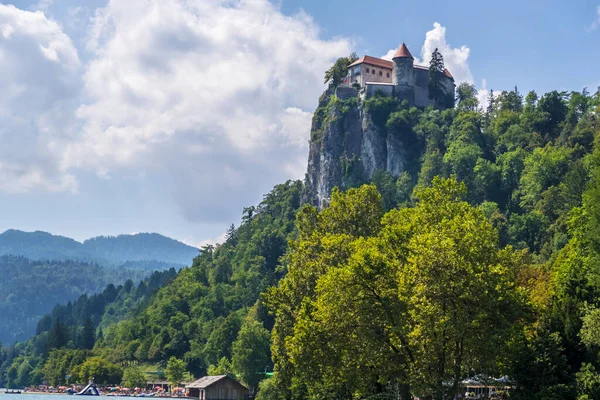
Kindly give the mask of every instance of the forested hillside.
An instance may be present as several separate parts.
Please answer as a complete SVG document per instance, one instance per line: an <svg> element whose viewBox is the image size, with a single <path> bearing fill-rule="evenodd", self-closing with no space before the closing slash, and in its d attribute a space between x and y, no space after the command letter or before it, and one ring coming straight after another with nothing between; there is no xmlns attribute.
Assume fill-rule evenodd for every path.
<svg viewBox="0 0 600 400"><path fill-rule="evenodd" d="M290 181L273 189L258 206L244 209L241 226L237 229L231 228L224 243L218 246L205 246L190 267L182 269L175 280L157 293L149 304L126 320L113 324L112 305L105 309L102 318L93 317L91 321L75 320L77 330L82 331L86 323L98 332L102 331L102 338L96 342L93 352L49 352L55 348L78 348L73 338L70 345L65 338L59 346L46 337L48 327L52 336L52 326L71 323L70 313L63 315L65 307L56 308L52 316L44 317L37 328L39 334L27 343L4 351L5 357L2 371L29 369L28 380L6 375L5 382L12 386L27 385L55 366L59 358L62 368L79 366L91 355L102 356L103 366L125 365L134 360L140 363L165 365L170 356L185 360L187 369L198 376L206 373L209 365L219 365L220 371L231 370L231 359L235 351L234 343L239 336L259 337L263 341L256 345L260 351L243 356L246 347L239 349L237 363L243 362L260 364L259 370L263 371L270 363L268 352L270 328L273 324L259 300L260 293L276 283L286 271L278 267L280 257L285 253L287 242L293 235L295 214L300 205L301 182ZM56 384L64 383L64 375L53 375ZM261 376L253 373L247 378L252 382ZM89 377L73 375L74 379L84 381ZM101 382L104 377L96 374L97 382ZM96 302L91 298L85 303L90 305ZM78 308L77 303L68 308Z"/></svg>
<svg viewBox="0 0 600 400"><path fill-rule="evenodd" d="M540 97L533 91L524 97L516 90L490 95L488 104L478 105L475 88L464 83L458 87L456 109L442 110L409 108L390 97L376 96L365 101L337 99L333 94L322 99L312 140L323 140L336 127L349 125L348 117L366 114L381 136L394 136L407 151L407 169L397 177L386 171L375 171L369 178L354 154L342 154L340 160L347 189L373 180L382 200L367 186L346 196L334 192L330 206L320 213L308 206L298 215L299 239L290 245L288 274L268 297L270 309L276 316L272 346L276 380L264 386L284 398L359 398L389 396L396 398L452 398L457 393L460 381L469 375L506 376L515 389L510 397L522 399L553 399L600 398L598 346L600 261L596 240L600 219L600 138L600 91L591 96L588 92L550 92ZM438 177L453 177L444 182Z"/></svg>
<svg viewBox="0 0 600 400"><path fill-rule="evenodd" d="M26 232L15 230L8 230L0 235L0 255L18 255L37 260L76 260L96 263L108 267L116 268L120 267L146 269L151 271L188 265L198 253L198 249L175 240L155 233L141 233L133 235L120 235L115 237L101 236L89 239L81 243L69 238L39 231L33 232Z"/></svg>
<svg viewBox="0 0 600 400"><path fill-rule="evenodd" d="M41 316L51 311L54 305L74 300L83 294L100 292L109 283L120 284L129 279L138 280L148 274L144 271L128 270L108 270L97 265L74 261L32 261L20 256L0 256L0 342L11 344L18 340L25 340L35 333L36 327Z"/></svg>
<svg viewBox="0 0 600 400"><path fill-rule="evenodd" d="M169 271L156 271L137 285L130 279L117 286L110 284L97 294L89 295L83 294L76 301L54 307L53 311L41 318L37 324L36 335L26 343L21 343L11 348L3 348L0 343L0 386L24 386L32 382L40 382L43 377L55 385L60 376L61 382L70 371L63 361L75 358L82 362L90 356L96 342L102 343L102 328L128 316L133 317L148 303L157 290L172 281L178 273L172 267ZM45 369L40 368L45 365Z"/></svg>
<svg viewBox="0 0 600 400"><path fill-rule="evenodd" d="M101 328L102 337L88 353L46 352L30 344L4 350L5 371L33 370L26 380L6 375L10 385L33 383L60 360L81 381L87 379L85 363L117 371L104 379L117 384L119 368L135 363L165 366L169 360L182 360L191 374L232 373L258 392L259 399L330 399L453 398L463 378L477 374L502 377L514 388L512 399L600 399L600 336L600 249L597 236L600 226L600 92L552 92L539 96L534 91L522 96L517 89L491 94L487 104L478 104L475 88L465 83L458 88L456 108L444 110L410 108L391 97L341 100L329 89L315 114L311 141L319 141L335 127L343 130L352 116L365 116L377 134L401 143L407 162L399 175L381 169L367 175L355 155L346 153L336 160L345 175L343 191L334 190L325 209L300 204L307 187L296 181L276 186L257 207L244 208L241 226L229 230L224 244L208 246L169 284L160 290L139 314ZM273 366L275 377L259 382ZM103 324L92 320L94 329Z"/></svg>

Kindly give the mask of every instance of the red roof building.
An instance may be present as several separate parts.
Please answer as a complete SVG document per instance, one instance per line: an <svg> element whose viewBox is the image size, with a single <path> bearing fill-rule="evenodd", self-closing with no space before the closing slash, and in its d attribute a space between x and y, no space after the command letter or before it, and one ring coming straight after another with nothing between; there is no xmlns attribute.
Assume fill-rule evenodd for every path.
<svg viewBox="0 0 600 400"><path fill-rule="evenodd" d="M359 89L362 96L369 97L379 92L385 95L394 95L400 98L408 100L410 105L415 105L421 107L426 107L433 104L433 100L429 98L429 90L428 86L430 78L428 66L414 65L414 58L405 43L402 43L393 55L392 61L366 55L357 60L348 66L348 74L344 81L344 85ZM454 98L455 85L454 79L448 70L444 69L443 73L445 78L443 80L444 91L448 98Z"/></svg>

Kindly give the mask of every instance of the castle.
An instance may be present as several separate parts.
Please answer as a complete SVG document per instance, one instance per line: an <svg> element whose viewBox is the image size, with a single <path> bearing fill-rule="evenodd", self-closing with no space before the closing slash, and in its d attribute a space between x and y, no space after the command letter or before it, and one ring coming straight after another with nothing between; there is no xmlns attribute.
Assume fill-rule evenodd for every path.
<svg viewBox="0 0 600 400"><path fill-rule="evenodd" d="M348 91L349 87L359 87L361 97L368 98L372 96L377 92L392 96L396 96L400 101L407 100L410 106L426 107L434 104L433 100L429 99L429 67L414 65L414 58L403 42L394 55L391 61L365 55L348 66L348 73L345 83L344 94L340 93L345 98L353 95ZM445 69L442 83L447 97L454 100L455 86L454 79L449 71Z"/></svg>

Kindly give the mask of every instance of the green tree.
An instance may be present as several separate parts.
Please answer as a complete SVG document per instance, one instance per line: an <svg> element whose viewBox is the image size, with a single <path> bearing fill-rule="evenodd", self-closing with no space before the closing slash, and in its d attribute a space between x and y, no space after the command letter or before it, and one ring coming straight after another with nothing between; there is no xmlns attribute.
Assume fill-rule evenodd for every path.
<svg viewBox="0 0 600 400"><path fill-rule="evenodd" d="M270 344L270 335L260 322L250 319L246 319L240 330L237 338L233 345L232 366L237 376L253 390L258 389L258 384L264 377L264 373L265 369L271 369Z"/></svg>
<svg viewBox="0 0 600 400"><path fill-rule="evenodd" d="M208 375L227 375L233 378L237 377L233 371L233 367L232 364L226 357L222 357L216 365L210 365L208 369Z"/></svg>
<svg viewBox="0 0 600 400"><path fill-rule="evenodd" d="M283 396L305 396L307 381L299 380L298 376L313 377L312 382L319 377L311 373L312 367L307 371L297 367L294 361L294 348L288 339L294 335L295 325L302 315L303 308L308 305L305 299L310 299L314 294L317 282L330 266L343 265L350 255L349 246L354 239L363 236L370 236L379 231L382 211L381 198L374 186L364 186L358 189L351 189L345 194L336 189L332 193L330 206L319 213L315 207L305 205L297 215L296 225L298 230L298 237L290 242L290 250L287 275L279 283L277 289L271 289L266 297L269 308L275 311L276 321L273 330L271 349L275 366L277 385Z"/></svg>
<svg viewBox="0 0 600 400"><path fill-rule="evenodd" d="M31 383L31 375L33 371L33 367L29 359L25 358L18 368L17 373L17 379L16 381L18 386L23 387L29 386Z"/></svg>
<svg viewBox="0 0 600 400"><path fill-rule="evenodd" d="M404 171L400 175L396 181L396 200L401 206L405 206L409 204L414 184L412 178L408 172Z"/></svg>
<svg viewBox="0 0 600 400"><path fill-rule="evenodd" d="M511 356L509 360L512 378L516 387L510 397L520 400L574 399L574 389L569 383L569 368L559 334L549 332L545 326L526 335L520 337L512 343Z"/></svg>
<svg viewBox="0 0 600 400"><path fill-rule="evenodd" d="M411 232L407 244L411 257L400 267L398 289L400 301L407 306L409 347L414 358L411 374L415 374L412 386L441 399L444 395L444 382L449 379L453 383L447 394L450 398L455 394L466 367L484 369L493 367L489 359L481 359L480 354L502 354L502 349L513 328L510 323L519 320L522 301L514 287L521 258L509 249L498 250L497 236L489 222L478 211L461 200L465 195L465 188L454 180L434 180L433 188L419 191L417 195L421 201L415 210L400 211L387 217L396 238L400 232Z"/></svg>
<svg viewBox="0 0 600 400"><path fill-rule="evenodd" d="M519 92L517 87L515 86L514 90L510 91L504 91L498 96L497 101L499 104L499 110L504 111L521 112L523 109L523 96Z"/></svg>
<svg viewBox="0 0 600 400"><path fill-rule="evenodd" d="M259 388L258 392L256 396L256 400L279 400L280 398L277 389L276 382L274 378L268 378L263 380L259 384Z"/></svg>
<svg viewBox="0 0 600 400"><path fill-rule="evenodd" d="M576 373L577 393L580 400L600 400L600 374L591 364L583 363L580 371Z"/></svg>
<svg viewBox="0 0 600 400"><path fill-rule="evenodd" d="M589 347L600 347L600 309L596 308L588 308L583 318L583 324L580 335L584 344Z"/></svg>
<svg viewBox="0 0 600 400"><path fill-rule="evenodd" d="M120 366L110 362L99 356L94 356L87 359L81 364L73 368L73 374L80 383L84 383L92 379L94 379L97 384L110 384L115 385L122 382L123 371Z"/></svg>
<svg viewBox="0 0 600 400"><path fill-rule="evenodd" d="M437 147L433 149L428 149L425 153L423 157L423 163L418 178L418 186L420 187L429 186L435 176L445 176L444 155Z"/></svg>
<svg viewBox="0 0 600 400"><path fill-rule="evenodd" d="M48 338L47 346L48 350L64 348L66 346L69 340L69 336L67 328L65 324L59 319L55 319L50 330Z"/></svg>
<svg viewBox="0 0 600 400"><path fill-rule="evenodd" d="M324 83L328 83L333 87L339 86L347 75L347 67L359 58L357 56L354 52L350 56L338 58L332 67L325 72L325 76Z"/></svg>
<svg viewBox="0 0 600 400"><path fill-rule="evenodd" d="M176 358L172 356L168 361L167 366L165 369L165 374L168 380L171 385L178 386L183 380L184 376L186 372L185 365L184 361Z"/></svg>
<svg viewBox="0 0 600 400"><path fill-rule="evenodd" d="M443 81L444 77L444 63L442 54L439 52L438 48L435 48L432 55L429 67L429 84L428 82L429 99L433 100L437 107L445 106L449 103L446 97L445 87Z"/></svg>
<svg viewBox="0 0 600 400"><path fill-rule="evenodd" d="M41 370L47 381L52 385L57 386L66 383L65 378L66 375L73 375L74 379L70 382L73 382L77 380L74 373L76 366L83 364L86 359L88 358L89 352L81 350L63 349L51 350Z"/></svg>
<svg viewBox="0 0 600 400"><path fill-rule="evenodd" d="M138 387L143 388L146 386L147 378L143 371L137 366L133 365L124 369L123 374L122 380L122 384L129 388L133 388Z"/></svg>
<svg viewBox="0 0 600 400"><path fill-rule="evenodd" d="M88 317L85 322L82 333L81 342L81 348L84 349L91 350L94 346L96 338L95 339L96 333L91 318Z"/></svg>
<svg viewBox="0 0 600 400"><path fill-rule="evenodd" d="M456 89L456 102L458 103L457 108L458 111L477 111L479 104L477 97L478 92L474 85L466 82L462 82Z"/></svg>
<svg viewBox="0 0 600 400"><path fill-rule="evenodd" d="M487 105L485 109L484 116L484 125L486 128L489 127L491 119L495 117L496 105L496 101L493 90L490 90L490 91L487 98Z"/></svg>
<svg viewBox="0 0 600 400"><path fill-rule="evenodd" d="M309 398L356 395L362 397L382 392L386 385L401 384L403 398L409 398L409 386L418 396L432 396L437 399L456 394L460 381L469 368L488 370L495 368L495 357L506 356L506 344L522 314L524 302L515 285L522 257L510 249L499 250L495 230L480 211L461 200L466 195L465 188L454 179L446 180L434 179L433 187L417 190L418 203L416 207L390 211L364 235L353 237L350 230L319 230L319 222L305 233L300 230L299 243L294 245L291 256L298 271L291 269L271 298L277 316L274 334L274 358L276 373L289 373L304 384ZM348 220L352 214L339 214L326 210L309 220L327 222L326 226L336 227L342 220ZM358 204L360 194L367 194L372 189L365 187L335 199L331 207L338 208L338 203ZM292 301L299 302L293 318L289 319ZM286 390L296 391L293 376ZM366 212L349 226L364 222ZM278 341L283 332L289 332L284 342ZM374 208L381 200L370 196ZM279 388L285 387L286 381L279 377ZM278 295L289 301L279 302ZM307 284L314 289L305 292ZM363 199L361 207L369 206ZM451 382L449 389L444 382Z"/></svg>
<svg viewBox="0 0 600 400"><path fill-rule="evenodd" d="M541 198L543 191L554 185L560 183L561 179L568 170L572 155L572 151L563 147L553 147L549 145L544 148L536 148L524 161L524 172L520 179L519 188L521 200L521 207L528 209L532 209Z"/></svg>
<svg viewBox="0 0 600 400"><path fill-rule="evenodd" d="M547 93L539 99L538 108L544 115L544 122L540 126L541 131L549 137L554 139L559 133L559 125L565 120L568 110L567 105L564 99L564 94L556 91Z"/></svg>
<svg viewBox="0 0 600 400"><path fill-rule="evenodd" d="M7 388L12 389L17 388L19 387L18 376L18 363L13 362L6 370L6 376Z"/></svg>
<svg viewBox="0 0 600 400"><path fill-rule="evenodd" d="M232 313L220 322L210 335L204 349L205 359L207 364L216 364L222 357L231 358L231 347L236 338L241 327L242 321L238 314Z"/></svg>

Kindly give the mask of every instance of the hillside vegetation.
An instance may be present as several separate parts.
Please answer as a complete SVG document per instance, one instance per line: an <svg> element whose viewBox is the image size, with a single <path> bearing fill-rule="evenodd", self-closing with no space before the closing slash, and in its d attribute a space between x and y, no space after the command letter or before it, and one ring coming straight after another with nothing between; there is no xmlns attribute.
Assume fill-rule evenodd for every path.
<svg viewBox="0 0 600 400"><path fill-rule="evenodd" d="M121 367L132 362L165 365L168 359L174 357L185 360L187 369L197 376L205 374L209 365L221 365L220 371L231 370L230 363L239 331L246 332L253 339L255 334L262 338L257 353L247 355L246 359L261 365L258 370L271 369L268 351L271 322L259 300L260 293L277 283L286 271L277 266L287 247L287 242L293 235L295 214L300 205L301 181L290 181L273 189L258 206L245 208L241 227L228 230L226 242L217 246L205 246L189 268L182 269L174 280L155 295L150 302L123 321L111 324L111 306L107 308L101 318L93 318L88 323L101 338L96 341L92 352L80 348L72 334L58 344L46 337L72 319L62 316L62 311L46 317L40 323L39 334L26 343L0 351L4 356L0 369L0 385L21 386L33 383L51 369L62 368L61 371L81 365L92 355L100 356L104 363L97 368L116 365ZM86 321L79 319L73 329L83 331ZM56 384L65 383L64 375L52 375ZM20 376L15 372L25 368L29 373ZM88 376L73 376L83 382ZM251 381L260 375L248 376ZM98 383L103 379L96 375Z"/></svg>
<svg viewBox="0 0 600 400"><path fill-rule="evenodd" d="M348 191L333 190L327 209L300 204L302 183L292 182L276 186L257 207L244 208L241 227L230 229L223 244L202 248L202 253L136 315L106 326L91 321L102 336L91 351L77 353L71 343L53 352L34 348L38 338L4 350L4 379L11 386L34 383L51 369L93 371L92 365L116 372L104 380L118 383L118 370L133 363L166 365L180 359L192 374L231 373L258 391L259 399L406 399L413 395L429 399L453 398L463 378L477 374L507 378L514 388L511 399L600 399L600 334L600 248L597 237L600 227L600 92L552 92L539 96L533 91L523 97L516 89L491 95L487 104L478 105L475 88L465 84L458 87L456 108L444 110L410 108L390 97L376 96L364 102L325 98L328 110L316 110L315 119L329 113L323 124L336 124L336 117L353 107L368 114L380 135L396 135L412 161L400 177L378 170L368 179L348 163ZM262 371L273 368L276 376L265 380Z"/></svg>
<svg viewBox="0 0 600 400"><path fill-rule="evenodd" d="M109 283L120 284L129 279L138 280L147 275L146 271L105 269L97 265L74 261L33 261L20 256L0 256L0 342L11 344L18 340L25 340L35 333L36 327L41 316L51 311L54 305L77 299L82 294L99 292Z"/></svg>
<svg viewBox="0 0 600 400"><path fill-rule="evenodd" d="M2 370L0 376L0 386L24 386L30 383L38 383L45 380L54 385L64 381L66 375L72 374L75 381L79 380L84 381L96 377L100 380L117 375L122 374L122 369L118 365L109 364L109 368L102 371L94 370L90 376L77 375L71 368L77 366L77 361L72 366L68 363L78 360L79 365L92 356L91 350L97 343L102 344L102 328L126 317L133 317L148 303L157 290L173 280L177 273L172 267L169 271L157 271L136 285L130 278L121 285L108 284L100 293L89 296L85 293L75 301L55 306L51 313L44 315L38 322L35 336L26 343L19 343L0 352L0 363Z"/></svg>

